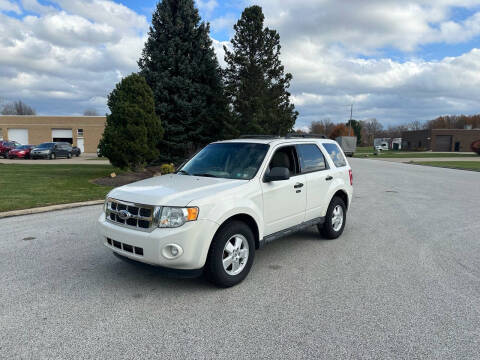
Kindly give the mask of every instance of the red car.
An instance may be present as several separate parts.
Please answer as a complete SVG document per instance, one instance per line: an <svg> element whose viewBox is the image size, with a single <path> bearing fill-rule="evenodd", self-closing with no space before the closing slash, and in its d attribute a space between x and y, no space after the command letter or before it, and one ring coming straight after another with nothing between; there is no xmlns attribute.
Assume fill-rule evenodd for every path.
<svg viewBox="0 0 480 360"><path fill-rule="evenodd" d="M8 152L8 158L13 159L18 158L29 159L30 157L30 153L34 145L22 145L13 149Z"/></svg>
<svg viewBox="0 0 480 360"><path fill-rule="evenodd" d="M9 151L19 146L21 146L21 144L15 141L0 141L0 157L7 158Z"/></svg>

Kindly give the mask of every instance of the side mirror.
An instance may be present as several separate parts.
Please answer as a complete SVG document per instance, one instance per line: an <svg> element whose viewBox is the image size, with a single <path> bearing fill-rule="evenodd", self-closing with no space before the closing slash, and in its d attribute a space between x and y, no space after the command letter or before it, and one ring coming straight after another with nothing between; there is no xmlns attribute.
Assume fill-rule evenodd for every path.
<svg viewBox="0 0 480 360"><path fill-rule="evenodd" d="M287 180L290 178L290 173L288 168L284 167L275 167L270 170L270 171L265 177L266 182L276 181Z"/></svg>

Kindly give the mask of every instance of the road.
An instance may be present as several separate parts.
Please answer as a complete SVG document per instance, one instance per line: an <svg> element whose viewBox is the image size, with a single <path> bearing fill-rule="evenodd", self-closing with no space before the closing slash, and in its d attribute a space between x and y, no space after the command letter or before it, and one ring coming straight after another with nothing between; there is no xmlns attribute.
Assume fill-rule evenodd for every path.
<svg viewBox="0 0 480 360"><path fill-rule="evenodd" d="M60 359L73 358L91 359L246 358L326 358L385 359L389 358L474 359L480 352L480 225L478 211L480 199L480 173L358 159L351 159L355 184L355 193L345 232L338 240L322 240L313 228L279 240L258 251L252 271L244 282L230 289L217 289L202 279L176 279L163 275L155 268L121 262L101 245L95 227L100 206L88 207L0 220L0 352L2 358Z"/></svg>

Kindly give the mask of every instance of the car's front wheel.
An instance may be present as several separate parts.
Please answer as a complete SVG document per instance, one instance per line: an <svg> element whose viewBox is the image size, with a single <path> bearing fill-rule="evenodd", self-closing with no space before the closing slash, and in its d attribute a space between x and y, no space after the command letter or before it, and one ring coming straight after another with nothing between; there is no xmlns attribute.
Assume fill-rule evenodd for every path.
<svg viewBox="0 0 480 360"><path fill-rule="evenodd" d="M343 200L339 197L334 197L331 201L328 208L324 224L319 226L319 230L323 236L329 239L335 239L339 237L343 232L345 227L346 219L346 206Z"/></svg>
<svg viewBox="0 0 480 360"><path fill-rule="evenodd" d="M255 243L253 233L249 226L242 222L238 221L233 221L222 226L214 237L209 252L205 269L207 279L216 285L222 287L230 287L239 283L247 276L253 263L255 252Z"/></svg>

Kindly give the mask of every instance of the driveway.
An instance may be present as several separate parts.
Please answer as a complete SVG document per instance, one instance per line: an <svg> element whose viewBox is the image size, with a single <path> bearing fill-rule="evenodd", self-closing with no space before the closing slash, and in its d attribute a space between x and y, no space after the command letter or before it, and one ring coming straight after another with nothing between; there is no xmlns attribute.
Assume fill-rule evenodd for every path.
<svg viewBox="0 0 480 360"><path fill-rule="evenodd" d="M3 358L62 359L68 358L155 359L215 358L228 359L328 358L377 359L395 358L475 359L480 352L480 254L478 205L480 201L480 173L358 159L352 159L355 187L355 194L344 235L336 240L323 240L313 228L274 242L257 252L252 272L243 283L233 288L220 290L201 279L175 279L163 275L155 268L121 262L103 247L95 229L96 219L102 207L97 206L0 220L0 350Z"/></svg>
<svg viewBox="0 0 480 360"><path fill-rule="evenodd" d="M99 160L96 154L85 154L85 153L78 157L74 157L70 159L60 158L53 160L47 160L39 159L35 160L29 159L26 160L22 159L6 159L0 158L0 164L51 164L49 165L56 164L73 164L104 165L108 165L111 163L107 160Z"/></svg>

